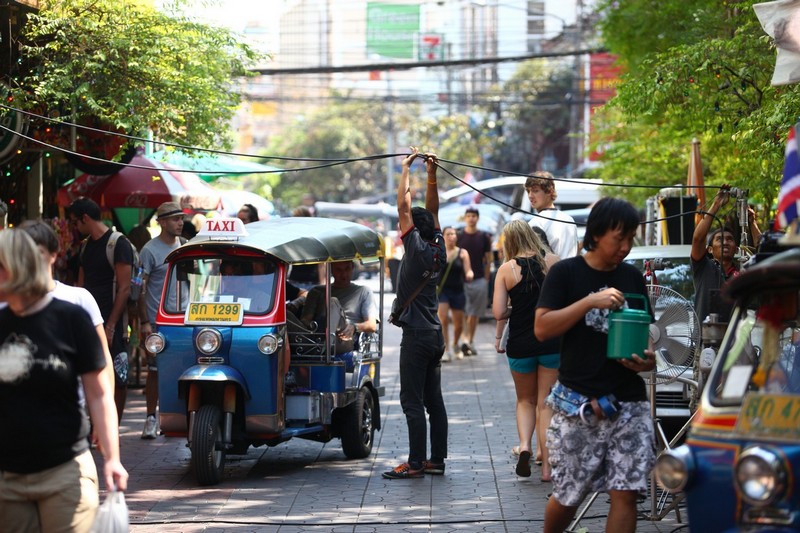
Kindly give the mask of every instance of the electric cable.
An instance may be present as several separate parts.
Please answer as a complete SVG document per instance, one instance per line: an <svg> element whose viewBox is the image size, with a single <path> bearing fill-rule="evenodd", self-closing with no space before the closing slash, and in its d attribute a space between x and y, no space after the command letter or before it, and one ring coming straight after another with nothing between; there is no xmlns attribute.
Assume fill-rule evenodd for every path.
<svg viewBox="0 0 800 533"><path fill-rule="evenodd" d="M109 136L119 137L135 141L173 147L186 151L194 151L222 155L251 157L266 160L318 162L323 164L293 168L272 170L225 172L226 175L246 174L262 174L306 171L337 166L360 161L372 161L409 155L404 153L386 154L379 154L355 158L332 159L276 156L263 156L189 146L176 143L157 141L122 133L110 131L44 116L0 103L0 109L13 111L65 126L78 128ZM99 162L116 163L123 166L148 170L152 167L127 163L120 163L112 160L80 153L39 140L11 129L0 123L0 130L8 132L34 143L68 154ZM477 188L440 164L438 166L454 179L495 203L503 206L515 212L563 223L571 223L554 219L516 207ZM525 174L440 158L438 161L461 167L513 176L527 176ZM603 187L626 187L662 189L664 186L636 184L623 184L603 183ZM170 168L166 170L177 172L188 172L198 174L219 174L224 172ZM579 184L597 184L591 181L552 177L553 181L560 181ZM641 224L650 224L686 215L682 213L660 218L645 221ZM677 185L672 188L689 188L690 186ZM705 185L703 188L720 188ZM423 160L425 154L420 154ZM570 224L578 225L574 221ZM697 186L690 187L696 190Z"/></svg>

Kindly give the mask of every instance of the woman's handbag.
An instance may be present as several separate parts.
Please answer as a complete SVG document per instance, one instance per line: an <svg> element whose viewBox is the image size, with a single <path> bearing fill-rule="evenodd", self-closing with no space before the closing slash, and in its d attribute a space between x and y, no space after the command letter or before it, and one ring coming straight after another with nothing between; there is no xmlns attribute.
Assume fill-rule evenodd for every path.
<svg viewBox="0 0 800 533"><path fill-rule="evenodd" d="M129 530L129 515L128 508L122 491L112 490L107 495L105 500L99 507L93 524L90 533L127 533Z"/></svg>

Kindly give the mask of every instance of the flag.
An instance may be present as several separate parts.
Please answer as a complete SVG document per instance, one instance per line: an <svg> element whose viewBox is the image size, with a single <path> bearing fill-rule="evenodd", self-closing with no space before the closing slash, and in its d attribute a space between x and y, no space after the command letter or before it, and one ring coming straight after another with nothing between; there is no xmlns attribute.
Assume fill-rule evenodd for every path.
<svg viewBox="0 0 800 533"><path fill-rule="evenodd" d="M786 145L784 170L778 198L777 215L775 223L775 228L780 229L788 227L792 222L798 218L798 211L800 207L800 155L798 155L798 147L796 135L796 127L792 127L789 132Z"/></svg>

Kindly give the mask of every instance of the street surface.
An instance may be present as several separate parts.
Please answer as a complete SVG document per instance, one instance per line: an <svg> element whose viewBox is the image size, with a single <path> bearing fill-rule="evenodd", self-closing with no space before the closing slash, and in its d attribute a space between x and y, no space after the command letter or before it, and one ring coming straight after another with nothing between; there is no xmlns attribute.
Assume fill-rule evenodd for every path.
<svg viewBox="0 0 800 533"><path fill-rule="evenodd" d="M544 509L552 485L539 481L540 469L534 465L531 478L517 478L511 448L518 443L514 415L515 400L514 389L505 357L493 352L494 323L488 319L480 324L476 345L479 355L443 364L443 389L449 417L449 456L445 475L406 480L383 480L381 473L406 460L408 450L406 425L399 401L398 369L400 329L388 324L385 328L382 381L387 393L380 399L383 429L376 433L372 456L362 460L346 460L338 439L326 444L294 439L273 448L250 448L248 455L227 457L225 480L215 487L198 487L189 469L190 454L184 440L159 436L154 442L139 439L145 416L142 389L131 389L121 429L122 460L131 475L127 495L132 533L160 532L275 532L286 533L313 532L434 532L457 531L482 532L537 532L542 530ZM649 521L651 502L649 496L639 504L640 516L637 531L651 533L681 530L673 512L663 521ZM600 494L575 531L604 532L608 497ZM394 295L387 292L384 304L385 317ZM376 287L378 281L360 279L358 283ZM680 518L687 519L684 507Z"/></svg>

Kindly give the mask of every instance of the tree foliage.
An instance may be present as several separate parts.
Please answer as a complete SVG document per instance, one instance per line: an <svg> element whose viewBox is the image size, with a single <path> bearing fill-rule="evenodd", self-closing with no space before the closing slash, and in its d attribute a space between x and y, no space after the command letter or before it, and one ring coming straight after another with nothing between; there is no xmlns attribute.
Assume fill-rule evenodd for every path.
<svg viewBox="0 0 800 533"><path fill-rule="evenodd" d="M230 147L229 122L240 100L233 78L247 75L246 68L259 58L257 52L241 42L228 30L198 23L174 13L169 15L134 0L42 0L39 14L30 16L23 30L21 53L29 74L21 78L14 90L16 100L23 108L70 121L92 118L134 135L143 135L150 129L158 140L203 147Z"/></svg>
<svg viewBox="0 0 800 533"><path fill-rule="evenodd" d="M458 178L463 180L468 172L478 178L482 177L479 171L473 170L468 165L483 166L493 144L493 137L488 134L491 130L483 119L476 120L465 114L454 114L447 116L427 118L413 122L408 133L409 143L420 147L423 152L435 152L440 158L462 164L454 165L442 161L442 166ZM439 188L446 189L461 185L461 182L442 171L438 175Z"/></svg>
<svg viewBox="0 0 800 533"><path fill-rule="evenodd" d="M493 158L496 165L507 171L524 174L543 167L546 159L554 161L552 170L556 172L565 168L569 162L570 103L574 73L567 65L540 60L533 60L522 63L514 74L499 90L497 98L507 102L503 107L501 124L502 134L496 143Z"/></svg>
<svg viewBox="0 0 800 533"><path fill-rule="evenodd" d="M390 124L399 130L404 130L408 125L410 114L403 107L395 105L390 118L387 108L381 103L351 100L341 95L335 95L334 103L310 112L299 118L277 135L273 136L263 154L267 163L280 165L286 169L279 184L274 187L274 192L290 209L299 204L304 194L311 193L319 200L345 202L362 196L383 193L386 188L386 158L378 158L367 160L361 159L386 153ZM342 164L333 164L333 160L348 161ZM300 158L326 160L322 161L299 160Z"/></svg>
<svg viewBox="0 0 800 533"><path fill-rule="evenodd" d="M596 173L608 183L659 186L685 183L692 138L700 139L706 185L728 184L750 190L752 199L769 207L777 196L782 167L786 132L797 120L800 98L797 86L773 87L770 83L775 61L774 45L762 30L749 1L701 0L689 3L677 0L615 2L606 0L598 7L604 17L601 27L606 44L627 69L618 88L618 94L603 113L600 133L605 153L604 166ZM631 187L627 192L632 199L652 195L654 191Z"/></svg>

